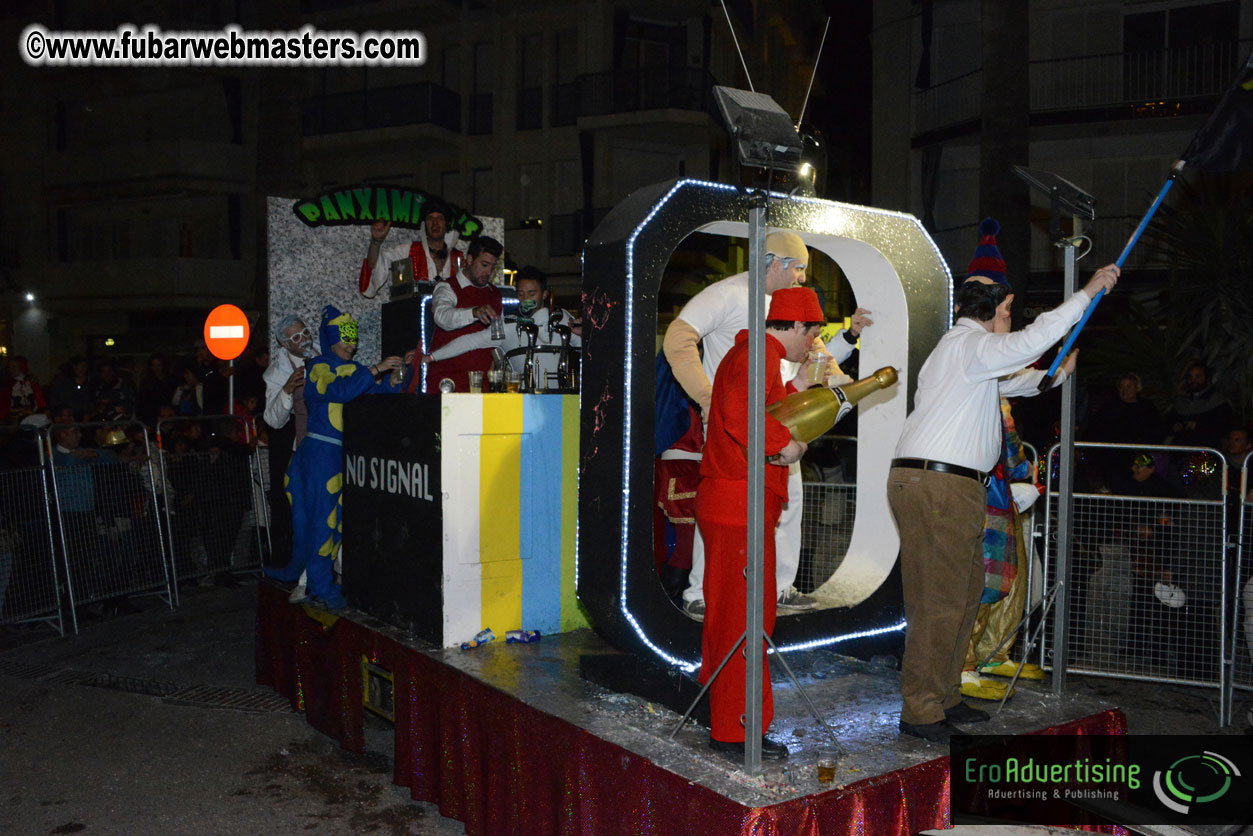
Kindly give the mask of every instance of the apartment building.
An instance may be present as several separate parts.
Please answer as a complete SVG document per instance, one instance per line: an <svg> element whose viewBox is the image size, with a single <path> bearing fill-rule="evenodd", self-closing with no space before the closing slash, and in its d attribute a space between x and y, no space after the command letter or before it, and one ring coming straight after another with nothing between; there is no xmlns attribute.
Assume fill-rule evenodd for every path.
<svg viewBox="0 0 1253 836"><path fill-rule="evenodd" d="M267 195L299 197L333 186L374 181L425 189L480 214L504 218L510 259L547 270L559 295L578 294L582 240L613 205L640 186L679 175L728 181L740 178L711 95L712 84L747 85L721 6L695 0L537 0L533 2L418 0L295 0L254 6L229 0L176 0L137 7L127 3L28 2L0 10L0 33L12 43L32 20L56 30L108 30L126 22L175 30L212 29L234 22L247 29L419 30L427 37L428 61L421 67L344 67L292 70L235 67L158 69L30 68L10 54L0 93L8 118L3 140L7 158L0 184L8 198L0 210L1 346L28 355L41 379L71 353L143 355L152 350L184 350L210 307L226 301L257 311L266 305L264 202ZM801 2L727 2L754 81L794 114L800 111L820 33L821 13ZM725 265L725 256L686 260L682 282L702 283ZM346 282L358 265L345 265Z"/></svg>
<svg viewBox="0 0 1253 836"><path fill-rule="evenodd" d="M908 210L926 219L952 268L963 271L976 243L978 222L987 214L999 216L1004 228L999 242L1013 273L1030 275L1028 305L1052 306L1060 296L1061 253L1050 242L1047 201L1008 171L1015 163L1059 174L1096 197L1097 220L1086 230L1094 246L1083 267L1114 261L1179 156L1253 47L1253 1L1240 0L884 0L874 3L874 125L873 192L875 204ZM1163 266L1146 246L1133 251L1127 266L1150 282L1161 279Z"/></svg>

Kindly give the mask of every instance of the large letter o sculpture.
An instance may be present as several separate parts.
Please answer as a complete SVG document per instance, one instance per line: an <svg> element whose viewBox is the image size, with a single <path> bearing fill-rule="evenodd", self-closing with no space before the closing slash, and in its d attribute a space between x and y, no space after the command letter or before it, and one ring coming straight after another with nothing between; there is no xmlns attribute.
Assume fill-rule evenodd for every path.
<svg viewBox="0 0 1253 836"><path fill-rule="evenodd" d="M740 187L680 179L640 189L614 208L591 234L584 252L583 300L584 309L577 576L577 592L599 632L619 649L690 671L699 665L701 627L669 603L656 577L653 556L654 373L657 338L657 295L664 269L677 246L693 231L747 238L751 200ZM912 398L913 374L951 322L951 277L938 249L916 219L910 215L816 199L770 195L769 227L797 231L811 248L827 253L844 271L861 306L872 310L876 324L861 335L861 370L891 365L900 371L900 384L861 401L858 427L857 512L848 552L834 575L815 592L825 608L778 619L773 636L781 651L834 645L844 650L904 628L899 591L884 583L896 561L900 543L887 506L886 481L891 455Z"/></svg>

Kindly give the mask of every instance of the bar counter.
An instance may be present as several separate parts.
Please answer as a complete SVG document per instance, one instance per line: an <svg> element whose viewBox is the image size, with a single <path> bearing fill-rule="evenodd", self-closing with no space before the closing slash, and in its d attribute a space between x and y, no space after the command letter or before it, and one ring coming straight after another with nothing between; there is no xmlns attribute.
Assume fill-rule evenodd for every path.
<svg viewBox="0 0 1253 836"><path fill-rule="evenodd" d="M578 395L469 394L364 396L344 406L343 581L349 604L443 646L457 646L488 626L501 641L506 630L523 629L554 633L589 626L574 592L579 426Z"/></svg>

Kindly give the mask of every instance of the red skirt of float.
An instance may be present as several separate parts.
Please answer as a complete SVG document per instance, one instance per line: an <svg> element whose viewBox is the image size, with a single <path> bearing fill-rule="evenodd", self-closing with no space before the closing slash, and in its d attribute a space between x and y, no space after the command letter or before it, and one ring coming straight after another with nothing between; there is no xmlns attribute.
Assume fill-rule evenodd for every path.
<svg viewBox="0 0 1253 836"><path fill-rule="evenodd" d="M346 617L327 624L310 616L303 607L289 604L285 590L263 583L260 587L256 639L257 680L290 699L294 709L304 711L310 724L351 752L364 752L362 659L391 671L394 683L394 783L409 788L413 798L435 804L443 815L464 822L469 836L616 834L784 836L896 836L949 827L949 761L940 758L823 792L767 806L747 807L571 723L546 713L431 656ZM1047 729L1044 734L1120 734L1126 731L1122 712L1110 710Z"/></svg>

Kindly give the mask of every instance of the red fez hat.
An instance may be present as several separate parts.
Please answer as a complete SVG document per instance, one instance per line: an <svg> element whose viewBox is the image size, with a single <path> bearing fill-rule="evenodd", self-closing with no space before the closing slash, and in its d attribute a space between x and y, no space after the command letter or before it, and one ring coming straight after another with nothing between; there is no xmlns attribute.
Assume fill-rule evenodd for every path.
<svg viewBox="0 0 1253 836"><path fill-rule="evenodd" d="M791 287L776 291L772 296L767 319L773 321L812 322L825 322L825 315L814 290L806 287Z"/></svg>

